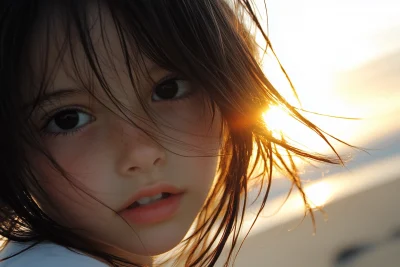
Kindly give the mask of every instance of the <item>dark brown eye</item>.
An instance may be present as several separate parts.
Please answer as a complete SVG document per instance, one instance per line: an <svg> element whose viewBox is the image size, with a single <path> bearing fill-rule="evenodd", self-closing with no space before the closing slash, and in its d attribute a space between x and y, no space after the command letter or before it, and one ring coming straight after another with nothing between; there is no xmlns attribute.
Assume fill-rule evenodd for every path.
<svg viewBox="0 0 400 267"><path fill-rule="evenodd" d="M153 92L152 99L154 101L161 101L165 100L165 101L178 99L183 98L190 94L191 90L190 84L188 81L176 79L170 79L156 86Z"/></svg>
<svg viewBox="0 0 400 267"><path fill-rule="evenodd" d="M88 114L84 112L77 109L67 109L58 112L54 115L53 115L51 119L45 127L44 131L48 133L55 133L53 134L61 133L72 132L84 126L92 121L92 117Z"/></svg>
<svg viewBox="0 0 400 267"><path fill-rule="evenodd" d="M64 110L66 111L62 111L57 114L54 119L54 124L58 127L63 130L68 130L72 129L78 125L79 123L79 115L77 111L75 110Z"/></svg>

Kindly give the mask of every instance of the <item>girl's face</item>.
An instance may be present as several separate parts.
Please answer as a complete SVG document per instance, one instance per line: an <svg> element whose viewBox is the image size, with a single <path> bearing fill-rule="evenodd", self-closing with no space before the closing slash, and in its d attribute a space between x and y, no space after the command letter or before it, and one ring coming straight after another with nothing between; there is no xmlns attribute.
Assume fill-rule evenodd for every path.
<svg viewBox="0 0 400 267"><path fill-rule="evenodd" d="M74 74L73 60L69 52L65 53L59 68L54 69L54 78L39 106L35 109L33 120L46 147L57 162L71 176L69 181L52 167L48 159L38 152L32 151L32 163L39 176L41 185L49 195L53 205L43 202L40 197L36 199L42 208L61 224L79 229L80 233L108 252L120 255L155 255L168 251L178 244L186 234L201 208L213 183L218 161L217 155L220 147L221 120L217 111L213 119L211 109L197 86L163 69L146 59L137 68L148 70L148 75L133 75L141 100L137 95L129 77L118 36L112 24L104 22L103 29L97 24L90 31L103 73L110 87L111 93L120 104L116 106L88 69L88 62L78 41L73 43L74 47L73 54L83 77L88 79L81 82ZM55 41L49 52L49 63L56 62L58 48ZM81 85L92 82L94 97ZM166 198L147 204L147 197L156 197L161 195ZM143 109L140 101L147 105L149 113L154 115L153 122ZM107 33L105 43L100 37L102 31ZM37 42L34 48L41 50L41 43ZM151 133L153 138L144 133L141 129ZM33 56L44 56L37 52Z"/></svg>

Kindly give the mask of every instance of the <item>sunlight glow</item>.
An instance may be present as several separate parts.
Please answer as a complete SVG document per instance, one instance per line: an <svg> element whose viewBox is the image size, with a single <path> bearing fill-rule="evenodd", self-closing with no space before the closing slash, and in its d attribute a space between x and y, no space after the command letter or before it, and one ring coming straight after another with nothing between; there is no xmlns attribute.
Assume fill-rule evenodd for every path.
<svg viewBox="0 0 400 267"><path fill-rule="evenodd" d="M263 118L265 122L268 129L272 131L275 138L280 139L281 134L289 128L290 128L290 118L288 114L283 111L284 110L276 106L274 106L270 108L263 114Z"/></svg>
<svg viewBox="0 0 400 267"><path fill-rule="evenodd" d="M323 207L331 198L333 194L333 189L327 182L323 181L316 183L306 187L305 192L310 202L311 208Z"/></svg>
<svg viewBox="0 0 400 267"><path fill-rule="evenodd" d="M298 64L286 64L291 79L294 83L296 91L299 95L300 101L296 98L288 81L282 72L276 60L270 56L266 56L263 62L263 68L268 78L281 95L294 107L314 112L328 115L329 116L313 115L304 112L301 114L317 125L322 129L342 139L349 140L357 134L353 131L348 131L348 125L354 124L354 121L349 120L328 118L328 116L358 117L360 115L355 106L347 103L346 99L341 99L340 95L334 91L334 76L329 69L318 68L312 63L312 59L304 60L299 59ZM278 106L271 106L263 115L267 128L271 130L275 138L279 139L282 134L307 148L317 152L324 153L328 148L315 133L311 132L307 127L289 115L285 110Z"/></svg>
<svg viewBox="0 0 400 267"><path fill-rule="evenodd" d="M324 116L311 116L311 121L330 134L343 140L360 146L378 133L382 134L383 123L389 129L395 129L395 124L391 123L388 114L395 114L394 109L398 110L398 102L400 95L398 89L398 76L387 71L391 62L377 66L371 63L398 50L400 46L400 41L393 32L400 32L400 21L396 12L396 4L390 0L383 0L385 5L378 1L362 2L356 0L323 2L315 0L308 0L300 2L292 0L268 0L268 33L278 57L286 70L295 87L301 103L297 101L288 82L270 49L263 59L262 65L268 79L283 97L293 106L317 113L340 117L362 118L362 121L335 119ZM299 129L304 126L287 118L284 111L278 111L273 108L263 116L276 137L282 133L294 136L296 141L307 146L311 145L315 148L314 141L319 138L309 133L299 135ZM318 146L318 152L326 153L330 148ZM263 47L265 43L259 34L256 41ZM256 0L262 10L264 0ZM377 126L371 127L371 119ZM382 82L378 82L377 77L382 77ZM377 90L383 95L377 96ZM370 129L375 129L376 133L372 133ZM390 67L394 70L398 65ZM372 21L371 16L377 18Z"/></svg>
<svg viewBox="0 0 400 267"><path fill-rule="evenodd" d="M283 136L286 141L293 144L294 143L299 147L307 151L312 152L320 151L327 146L325 142L320 138L311 130L300 122L295 119L282 108L278 106L273 106L266 110L263 114L263 118L265 122L266 127L270 130L275 138L281 140Z"/></svg>

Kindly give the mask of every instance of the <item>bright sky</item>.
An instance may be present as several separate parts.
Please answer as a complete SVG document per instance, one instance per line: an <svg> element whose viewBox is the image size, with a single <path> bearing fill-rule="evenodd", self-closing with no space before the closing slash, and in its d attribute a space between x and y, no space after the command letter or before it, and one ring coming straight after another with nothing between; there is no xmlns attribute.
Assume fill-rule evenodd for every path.
<svg viewBox="0 0 400 267"><path fill-rule="evenodd" d="M398 87L400 83L400 47L400 18L399 14L400 2L393 0L323 0L267 0L269 19L269 32L275 51L294 82L303 105L304 109L328 115L365 118L361 121L339 120L316 116L309 117L325 130L357 146L363 146L372 139L400 129L397 116L400 112L400 91ZM281 128L296 140L314 149L318 149L322 143L318 143L310 134L292 122L276 108L272 113L266 115L273 128ZM267 74L276 86L295 104L288 85L277 67L272 60L266 60L265 67ZM255 0L261 4L264 0Z"/></svg>

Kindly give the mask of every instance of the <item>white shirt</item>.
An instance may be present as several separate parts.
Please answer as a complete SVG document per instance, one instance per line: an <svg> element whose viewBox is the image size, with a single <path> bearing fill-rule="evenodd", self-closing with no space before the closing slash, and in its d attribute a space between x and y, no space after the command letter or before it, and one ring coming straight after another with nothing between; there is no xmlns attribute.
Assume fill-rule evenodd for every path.
<svg viewBox="0 0 400 267"><path fill-rule="evenodd" d="M16 256L4 261L0 261L0 267L109 267L108 265L88 256L74 252L62 246L52 243L41 243ZM32 243L23 243L9 242L5 248L0 251L0 260L8 256L13 255L28 247Z"/></svg>

